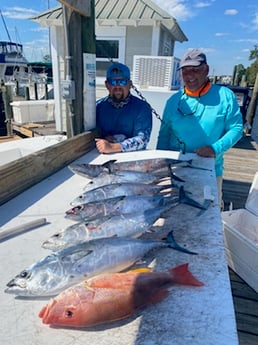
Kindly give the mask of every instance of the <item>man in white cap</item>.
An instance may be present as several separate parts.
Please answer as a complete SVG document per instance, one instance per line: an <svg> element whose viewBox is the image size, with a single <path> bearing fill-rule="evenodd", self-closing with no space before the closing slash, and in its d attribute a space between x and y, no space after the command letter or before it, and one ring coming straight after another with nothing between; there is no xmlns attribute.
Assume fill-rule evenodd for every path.
<svg viewBox="0 0 258 345"><path fill-rule="evenodd" d="M129 67L119 62L115 62L108 67L106 74L106 79L105 83L106 87L109 92L108 96L101 99L97 102L96 117L97 126L101 131L101 138L95 139L97 148L100 153L107 153L124 152L141 150L145 150L149 141L152 128L152 111L148 103L133 95L129 92L132 86Z"/></svg>
<svg viewBox="0 0 258 345"><path fill-rule="evenodd" d="M179 150L184 153L191 152L204 157L215 157L215 168L217 179L219 200L222 204L222 187L223 165L224 161L223 156L226 151L236 144L243 134L243 129L242 116L235 95L229 88L211 83L208 78L209 68L206 57L203 51L199 49L191 49L185 53L181 61L180 66L184 87L179 91L171 96L167 101L164 111L157 144L157 149L166 150Z"/></svg>

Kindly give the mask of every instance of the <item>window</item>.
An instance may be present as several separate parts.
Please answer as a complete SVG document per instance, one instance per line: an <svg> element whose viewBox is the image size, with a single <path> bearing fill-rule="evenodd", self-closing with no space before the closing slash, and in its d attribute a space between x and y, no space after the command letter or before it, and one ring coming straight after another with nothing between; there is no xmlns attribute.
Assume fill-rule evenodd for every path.
<svg viewBox="0 0 258 345"><path fill-rule="evenodd" d="M106 59L104 60L111 59L118 59L119 57L119 41L117 40L96 40L96 58L99 60Z"/></svg>

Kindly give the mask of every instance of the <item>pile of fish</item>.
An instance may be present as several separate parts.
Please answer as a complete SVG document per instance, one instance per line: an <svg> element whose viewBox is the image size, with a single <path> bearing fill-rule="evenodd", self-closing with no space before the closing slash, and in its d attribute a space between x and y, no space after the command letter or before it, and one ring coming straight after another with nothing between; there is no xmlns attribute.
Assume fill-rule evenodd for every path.
<svg viewBox="0 0 258 345"><path fill-rule="evenodd" d="M83 327L116 320L129 316L143 306L159 301L168 294L167 286L171 284L203 285L188 272L187 264L173 269L168 272L120 272L128 269L145 255L154 249L171 248L190 254L197 254L177 244L171 231L165 240L148 240L138 238L151 227L162 214L180 203L184 203L205 211L205 206L190 198L182 186L175 185L174 181L182 183L182 179L173 173L172 166L184 166L201 169L193 166L191 161L158 158L126 162L110 161L102 165L86 164L73 164L69 166L72 171L90 180L80 195L70 203L72 207L65 212L65 216L78 222L53 235L42 244L43 248L52 250L51 254L32 264L8 282L6 292L27 297L59 296L52 299L40 312L43 323L60 326ZM106 305L107 310L100 313L101 295L105 291L105 301L110 301ZM120 312L114 312L114 305ZM131 299L133 294L137 300ZM121 309L116 307L121 303Z"/></svg>

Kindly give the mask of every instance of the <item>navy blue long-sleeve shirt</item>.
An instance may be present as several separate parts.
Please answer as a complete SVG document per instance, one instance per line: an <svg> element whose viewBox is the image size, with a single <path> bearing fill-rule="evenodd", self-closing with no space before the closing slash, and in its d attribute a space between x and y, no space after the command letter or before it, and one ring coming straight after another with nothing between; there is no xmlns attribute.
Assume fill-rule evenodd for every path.
<svg viewBox="0 0 258 345"><path fill-rule="evenodd" d="M96 123L101 132L102 137L112 136L119 139L117 141L121 144L123 152L133 151L146 149L147 145L149 141L152 128L152 112L148 103L129 93L128 101L120 104L122 106L114 106L110 100L109 96L102 98L97 102L96 115Z"/></svg>

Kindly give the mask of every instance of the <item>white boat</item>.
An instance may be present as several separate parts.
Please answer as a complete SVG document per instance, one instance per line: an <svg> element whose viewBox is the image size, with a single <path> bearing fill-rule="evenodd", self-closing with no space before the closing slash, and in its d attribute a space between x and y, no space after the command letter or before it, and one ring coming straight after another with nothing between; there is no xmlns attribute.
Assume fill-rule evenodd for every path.
<svg viewBox="0 0 258 345"><path fill-rule="evenodd" d="M23 48L22 44L17 43L9 41L0 41L0 79L5 83L12 82L16 80L20 82L24 79L24 80L28 79L28 63L27 59L23 56Z"/></svg>

